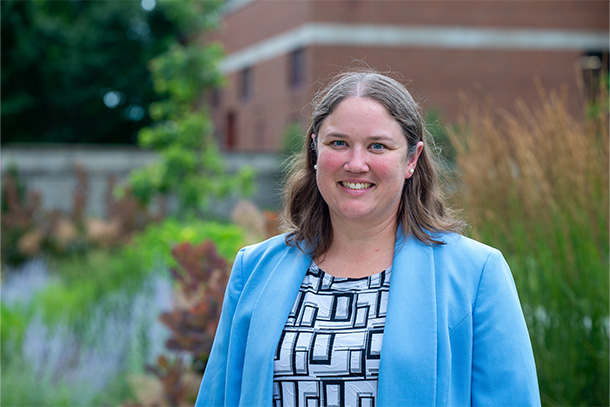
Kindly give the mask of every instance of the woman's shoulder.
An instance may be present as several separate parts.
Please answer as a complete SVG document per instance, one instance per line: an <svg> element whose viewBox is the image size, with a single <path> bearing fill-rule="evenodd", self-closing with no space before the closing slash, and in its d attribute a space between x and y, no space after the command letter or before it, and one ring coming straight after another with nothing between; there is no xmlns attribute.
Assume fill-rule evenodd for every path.
<svg viewBox="0 0 610 407"><path fill-rule="evenodd" d="M446 232L438 235L439 240L443 242L445 247L446 245L448 248L472 251L477 252L484 252L488 253L492 251L498 251L495 248L485 243L479 241L467 236L458 233L452 232Z"/></svg>
<svg viewBox="0 0 610 407"><path fill-rule="evenodd" d="M488 261L490 257L502 257L501 253L498 249L469 237L456 233L449 232L438 235L438 240L444 244L435 246L434 249L437 255L450 258L462 263L479 264L483 265Z"/></svg>
<svg viewBox="0 0 610 407"><path fill-rule="evenodd" d="M460 293L460 297L468 303L474 303L478 296L479 290L483 281L498 287L506 287L506 283L512 280L512 274L508 265L501 252L495 248L471 238L456 233L450 233L443 236L444 245L438 245L433 248L434 253L433 258L437 278L440 285L453 290L458 289Z"/></svg>
<svg viewBox="0 0 610 407"><path fill-rule="evenodd" d="M275 267L280 264L285 267L289 267L297 262L309 265L311 258L297 248L286 243L286 234L281 234L267 239L258 243L246 246L240 250L235 259L233 268L233 272L237 271L243 281L250 281L253 277L255 281L264 281Z"/></svg>
<svg viewBox="0 0 610 407"><path fill-rule="evenodd" d="M282 256L288 252L299 250L286 244L286 234L280 234L269 238L261 242L243 247L238 254L238 258L240 257L245 261L250 262L255 261L255 262L265 258L271 258L277 256Z"/></svg>
<svg viewBox="0 0 610 407"><path fill-rule="evenodd" d="M281 249L286 249L287 247L285 239L286 234L280 234L267 238L266 240L245 246L240 251L254 254L255 253L259 253Z"/></svg>

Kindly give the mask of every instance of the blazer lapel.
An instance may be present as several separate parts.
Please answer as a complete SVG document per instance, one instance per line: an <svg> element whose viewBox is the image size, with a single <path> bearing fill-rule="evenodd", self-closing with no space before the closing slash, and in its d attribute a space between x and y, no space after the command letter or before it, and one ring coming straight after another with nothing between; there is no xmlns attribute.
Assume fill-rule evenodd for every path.
<svg viewBox="0 0 610 407"><path fill-rule="evenodd" d="M437 311L433 249L414 238L397 237L396 249L392 269L387 314L381 353L378 389L378 406L430 406L435 405L437 365Z"/></svg>
<svg viewBox="0 0 610 407"><path fill-rule="evenodd" d="M312 258L295 248L290 248L273 264L274 259L270 259L266 266L273 267L253 308L251 322L245 350L244 363L244 369L240 405L272 405L273 362L278 341L289 314L291 310Z"/></svg>

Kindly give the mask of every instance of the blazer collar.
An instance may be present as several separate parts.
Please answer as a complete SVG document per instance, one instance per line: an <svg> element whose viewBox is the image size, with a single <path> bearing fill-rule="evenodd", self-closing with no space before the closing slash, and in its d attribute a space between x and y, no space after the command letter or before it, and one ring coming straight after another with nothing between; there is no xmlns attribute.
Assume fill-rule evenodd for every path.
<svg viewBox="0 0 610 407"><path fill-rule="evenodd" d="M378 387L378 405L383 406L403 405L430 406L435 405L436 391L437 363L437 312L435 274L433 248L412 237L403 237L400 233L397 239L390 286L390 291L381 354Z"/></svg>
<svg viewBox="0 0 610 407"><path fill-rule="evenodd" d="M251 323L245 350L243 376L240 405L272 405L272 394L268 391L272 389L273 375L273 365L277 344L312 259L312 257L293 247L288 247L282 255L268 259L268 264L272 269L267 278L252 311Z"/></svg>

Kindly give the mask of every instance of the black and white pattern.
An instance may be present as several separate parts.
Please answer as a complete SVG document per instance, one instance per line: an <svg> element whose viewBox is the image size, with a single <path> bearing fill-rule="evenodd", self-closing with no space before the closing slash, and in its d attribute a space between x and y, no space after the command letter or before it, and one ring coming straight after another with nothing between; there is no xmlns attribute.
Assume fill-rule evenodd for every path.
<svg viewBox="0 0 610 407"><path fill-rule="evenodd" d="M312 262L301 287L278 344L274 362L274 388L273 403L275 407L375 406L379 362L389 291L391 268L371 276L357 279L333 277L320 269Z"/></svg>

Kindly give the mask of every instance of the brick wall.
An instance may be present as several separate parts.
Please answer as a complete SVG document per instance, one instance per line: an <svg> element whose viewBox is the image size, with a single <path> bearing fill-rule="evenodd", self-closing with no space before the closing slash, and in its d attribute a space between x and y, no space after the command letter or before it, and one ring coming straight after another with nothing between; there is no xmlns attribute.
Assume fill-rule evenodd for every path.
<svg viewBox="0 0 610 407"><path fill-rule="evenodd" d="M516 99L520 98L534 105L539 101L539 92L536 86L537 81L547 90L557 90L565 86L572 96L569 101L573 111L578 112L582 102L578 96L578 77L577 66L581 53L575 52L506 51L482 50L464 50L401 48L314 47L312 51L313 76L317 78L327 78L338 71L337 67L361 67L367 65L379 71L389 71L390 75L404 83L416 99L421 103L424 108L436 111L448 122L454 121L460 113L464 112L463 98L479 106L492 100L499 107L511 110L514 106Z"/></svg>
<svg viewBox="0 0 610 407"><path fill-rule="evenodd" d="M235 114L235 124L236 149L246 151L276 151L281 150L285 133L291 122L298 121L304 122L303 109L308 104L310 97L309 86L303 86L296 88L291 88L288 83L288 58L284 56L261 63L255 67L252 78L253 82L252 96L246 100L242 99L240 93L240 72L229 74L227 78L227 85L222 89L220 106L213 110L212 117L219 130L222 144L222 135L226 136L227 128L227 118L229 114Z"/></svg>
<svg viewBox="0 0 610 407"><path fill-rule="evenodd" d="M229 53L295 27L311 20L311 5L309 0L294 0L286 1L266 0L249 2L244 6L228 13L224 17L218 30L208 35L209 40L222 42L225 52Z"/></svg>
<svg viewBox="0 0 610 407"><path fill-rule="evenodd" d="M526 27L566 29L607 29L609 4L605 0L559 1L544 1L532 0L520 1L510 0L506 1L496 0L471 1L451 0L418 1L392 0L371 1L361 0L344 0L326 1L315 0L309 2L312 6L312 19L316 21L338 21L354 23L413 25L459 25L473 27Z"/></svg>
<svg viewBox="0 0 610 407"><path fill-rule="evenodd" d="M535 106L539 99L538 81L546 90L555 90L563 87L570 92L569 105L576 115L583 103L578 96L579 60L589 49L545 49L476 47L426 46L393 46L327 45L311 43L304 47L306 77L304 85L294 88L288 84L289 54L280 53L251 65L252 82L252 96L246 100L240 98L241 71L236 68L227 73L227 85L221 92L220 102L212 112L220 144L229 149L244 151L276 151L281 150L286 129L291 122L298 121L305 125L310 111L309 103L313 95L335 74L347 68L368 66L381 71L390 71L404 82L425 108L439 113L445 122L453 122L464 109L466 102L482 105L492 101L503 109L512 109L517 98ZM310 0L277 1L273 0L254 0L225 14L221 28L209 37L222 43L229 56L308 23L354 24L383 25L397 27L422 27L497 30L501 29L526 30L530 34L551 33L608 32L608 1L476 1L334 0L330 1ZM229 127L233 128L234 140L228 140Z"/></svg>

